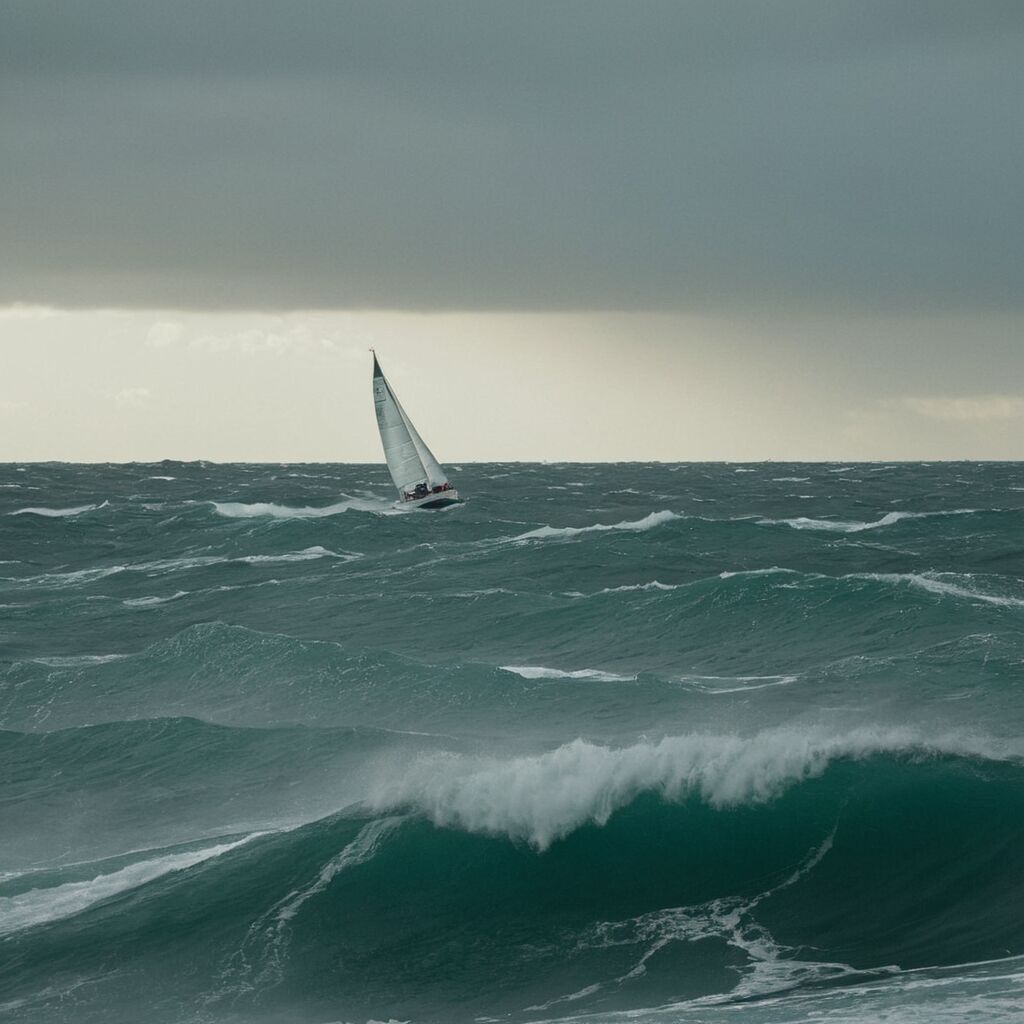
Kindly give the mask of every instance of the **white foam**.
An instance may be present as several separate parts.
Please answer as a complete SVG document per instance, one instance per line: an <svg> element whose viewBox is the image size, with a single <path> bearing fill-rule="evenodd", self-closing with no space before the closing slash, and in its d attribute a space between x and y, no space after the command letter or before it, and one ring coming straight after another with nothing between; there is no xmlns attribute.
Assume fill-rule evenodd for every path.
<svg viewBox="0 0 1024 1024"><path fill-rule="evenodd" d="M672 585L668 584L664 584L656 580L638 584L625 585L609 588L603 588L599 593L603 594L632 592L655 591L672 591L680 588L683 584Z"/></svg>
<svg viewBox="0 0 1024 1024"><path fill-rule="evenodd" d="M178 591L172 595L163 597L155 596L149 596L140 598L126 599L121 603L127 607L149 607L163 604L177 600L188 595L189 591Z"/></svg>
<svg viewBox="0 0 1024 1024"><path fill-rule="evenodd" d="M789 477L781 477L777 478L772 478L772 482L809 482L811 478Z"/></svg>
<svg viewBox="0 0 1024 1024"><path fill-rule="evenodd" d="M475 590L454 592L450 595L455 598L474 599L484 596L490 596L502 594L515 596L517 592L506 588L498 587L492 587Z"/></svg>
<svg viewBox="0 0 1024 1024"><path fill-rule="evenodd" d="M527 679L582 679L603 682L631 682L637 679L637 675L625 675L590 669L570 670L561 670L539 666L508 666L498 666L501 670L513 673Z"/></svg>
<svg viewBox="0 0 1024 1024"><path fill-rule="evenodd" d="M844 578L860 578L900 584L904 583L938 595L960 598L1009 607L1024 607L1024 598L994 595L977 591L942 578L942 574L933 574L897 573L891 574L877 573L853 574Z"/></svg>
<svg viewBox="0 0 1024 1024"><path fill-rule="evenodd" d="M72 517L108 506L109 502L105 501L100 504L90 504L74 507L56 509L45 507L26 507L7 514L11 516L26 515L34 515L49 518L55 518Z"/></svg>
<svg viewBox="0 0 1024 1024"><path fill-rule="evenodd" d="M803 529L850 533L881 528L909 519L971 514L980 510L974 509L957 509L931 512L905 512L899 511L887 513L878 520L869 522L818 519L803 517L776 519L765 518L757 520L757 525L786 525L796 529Z"/></svg>
<svg viewBox="0 0 1024 1024"><path fill-rule="evenodd" d="M312 884L290 894L273 909L277 923L285 923L293 919L306 901L324 890L339 873L353 866L364 863L372 858L382 841L390 835L402 821L402 817L390 817L376 820L363 827L352 842L345 846L340 853L325 864Z"/></svg>
<svg viewBox="0 0 1024 1024"><path fill-rule="evenodd" d="M237 556L215 555L189 556L138 563L85 569L64 573L49 573L17 580L22 583L42 583L57 582L70 584L91 582L116 574L131 572L153 575L230 563L260 564L284 562L298 562L326 558L348 561L360 557L359 554L335 552L318 545L306 549L274 555L253 555Z"/></svg>
<svg viewBox="0 0 1024 1024"><path fill-rule="evenodd" d="M795 570L778 567L769 567L760 569L729 571L724 571L719 574L719 578L724 579L728 579L736 577L754 577L767 575L784 574L797 574Z"/></svg>
<svg viewBox="0 0 1024 1024"><path fill-rule="evenodd" d="M228 974L236 974L235 991L269 987L280 981L290 941L289 926L306 902L326 889L339 873L371 860L383 841L393 833L404 819L398 815L372 821L363 827L351 842L322 866L311 881L290 892L257 918L250 926L241 947L231 958L228 965Z"/></svg>
<svg viewBox="0 0 1024 1024"><path fill-rule="evenodd" d="M255 555L243 556L232 560L253 564L308 561L323 558L330 558L348 561L360 557L354 554L334 552L321 546L317 545L299 551L286 553L278 555Z"/></svg>
<svg viewBox="0 0 1024 1024"><path fill-rule="evenodd" d="M610 594L635 592L672 591L686 586L689 584L664 584L656 580L643 583L629 584L612 587L607 587L593 593L586 593L578 591L565 591L564 596L576 598L585 598Z"/></svg>
<svg viewBox="0 0 1024 1024"><path fill-rule="evenodd" d="M35 889L13 896L0 898L0 936L71 916L101 901L138 887L164 875L190 867L223 854L265 833L253 833L239 840L185 853L171 854L135 863L116 871L98 876L92 880L67 883L49 888Z"/></svg>
<svg viewBox="0 0 1024 1024"><path fill-rule="evenodd" d="M62 656L46 657L31 659L36 663L52 667L79 667L105 664L126 659L132 655L118 653L117 654L95 655Z"/></svg>
<svg viewBox="0 0 1024 1024"><path fill-rule="evenodd" d="M817 729L783 728L745 736L698 733L640 742L623 748L606 747L579 739L546 753L504 760L460 754L426 754L413 762L384 766L370 788L369 805L376 810L413 809L440 825L527 840L541 849L590 821L603 826L614 812L643 792L653 792L673 801L693 794L716 808L766 802L800 781L822 774L833 760L859 759L885 752L917 757L945 754L976 755L992 758L1019 757L1021 750L1007 751L1005 744L954 735L928 737L909 729L860 729L837 735Z"/></svg>
<svg viewBox="0 0 1024 1024"><path fill-rule="evenodd" d="M679 681L694 689L713 694L724 694L749 691L772 687L788 685L798 681L798 675L734 676L726 677L701 675L679 676Z"/></svg>
<svg viewBox="0 0 1024 1024"><path fill-rule="evenodd" d="M819 845L811 849L794 871L780 883L752 897L724 897L694 906L659 909L623 921L601 922L586 930L579 940L579 948L640 947L640 955L633 967L609 983L602 983L601 987L623 984L646 974L648 961L663 948L673 942L691 943L707 939L721 939L744 955L749 964L737 986L724 998L734 1005L737 998L749 998L807 983L852 974L854 969L845 964L801 960L799 949L782 945L752 915L762 901L797 882L815 868L832 849L835 833L834 828ZM723 997L713 996L696 999L692 1005L719 1002Z"/></svg>
<svg viewBox="0 0 1024 1024"><path fill-rule="evenodd" d="M642 519L634 521L625 521L615 524L598 524L582 527L559 527L545 526L511 538L515 542L525 542L533 540L568 539L587 533L614 531L641 532L649 530L668 522L682 518L678 514L665 510L651 513Z"/></svg>
<svg viewBox="0 0 1024 1024"><path fill-rule="evenodd" d="M260 518L293 519L322 518L343 514L349 511L363 511L380 512L390 509L393 503L384 499L351 497L328 506L320 507L293 507L269 503L211 502L217 514L229 518Z"/></svg>

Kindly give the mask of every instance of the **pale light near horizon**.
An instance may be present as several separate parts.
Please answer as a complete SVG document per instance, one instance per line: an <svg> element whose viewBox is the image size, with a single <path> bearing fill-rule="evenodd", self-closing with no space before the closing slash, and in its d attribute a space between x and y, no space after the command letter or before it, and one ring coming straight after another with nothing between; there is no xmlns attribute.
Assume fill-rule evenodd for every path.
<svg viewBox="0 0 1024 1024"><path fill-rule="evenodd" d="M69 310L12 305L0 310L6 373L0 389L0 460L149 461L161 460L377 462L382 458L370 400L370 345L376 346L386 371L417 423L444 461L629 461L1016 458L1024 456L1024 395L1006 388L1015 383L1017 317L971 317L970 328L995 357L980 365L959 342L968 325L954 318L740 319L640 313L419 313L386 311L192 312L161 310ZM829 344L814 343L827 331Z"/></svg>

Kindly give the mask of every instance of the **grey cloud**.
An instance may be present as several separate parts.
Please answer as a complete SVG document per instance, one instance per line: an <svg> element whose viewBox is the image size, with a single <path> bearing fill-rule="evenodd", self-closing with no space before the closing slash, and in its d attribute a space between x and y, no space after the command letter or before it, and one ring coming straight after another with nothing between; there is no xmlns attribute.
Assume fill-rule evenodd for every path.
<svg viewBox="0 0 1024 1024"><path fill-rule="evenodd" d="M844 310L1020 309L1024 260L1024 216L1018 194L1024 144L1020 110L1024 68L1024 10L1019 3L744 2L646 3L270 3L8 2L3 6L2 97L6 180L0 205L0 301L198 307L582 308Z"/></svg>

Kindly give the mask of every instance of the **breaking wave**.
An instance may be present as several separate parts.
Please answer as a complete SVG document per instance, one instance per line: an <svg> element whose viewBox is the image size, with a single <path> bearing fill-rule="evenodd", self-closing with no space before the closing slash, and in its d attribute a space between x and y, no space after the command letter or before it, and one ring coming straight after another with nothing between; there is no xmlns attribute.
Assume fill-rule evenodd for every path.
<svg viewBox="0 0 1024 1024"><path fill-rule="evenodd" d="M217 514L226 518L241 519L260 518L283 519L315 519L335 516L351 511L382 512L391 509L393 502L380 498L369 498L347 497L343 500L324 507L305 506L295 507L271 503L210 502Z"/></svg>
<svg viewBox="0 0 1024 1024"><path fill-rule="evenodd" d="M930 512L911 512L895 511L886 514L876 521L850 521L808 518L803 516L794 518L774 519L767 518L758 520L758 525L786 525L799 530L816 530L832 532L855 533L890 526L905 520L974 514L984 510L974 509L956 509Z"/></svg>
<svg viewBox="0 0 1024 1024"><path fill-rule="evenodd" d="M767 802L797 783L822 774L831 763L841 759L862 760L882 753L915 759L954 756L999 759L1014 756L1004 745L963 736L928 738L907 729L859 729L837 736L814 730L784 728L751 736L690 734L615 749L579 739L547 753L504 760L453 754L428 755L397 774L385 774L377 779L367 804L376 811L412 810L424 814L438 826L456 826L470 831L525 840L542 850L588 822L604 825L613 813L647 791L675 801L694 795L716 808Z"/></svg>
<svg viewBox="0 0 1024 1024"><path fill-rule="evenodd" d="M598 524L582 527L559 527L545 526L516 536L511 540L518 542L555 539L560 540L570 539L585 534L610 531L643 532L680 518L682 516L667 510L651 513L640 520L619 522L615 524Z"/></svg>
<svg viewBox="0 0 1024 1024"><path fill-rule="evenodd" d="M99 504L90 504L66 508L28 507L9 512L9 516L32 515L48 518L63 518L76 516L109 506L109 502L105 501Z"/></svg>
<svg viewBox="0 0 1024 1024"><path fill-rule="evenodd" d="M622 675L599 670L586 669L574 670L561 670L539 666L520 666L506 665L500 666L503 671L507 671L526 679L557 679L592 680L602 682L631 682L637 679L636 675Z"/></svg>

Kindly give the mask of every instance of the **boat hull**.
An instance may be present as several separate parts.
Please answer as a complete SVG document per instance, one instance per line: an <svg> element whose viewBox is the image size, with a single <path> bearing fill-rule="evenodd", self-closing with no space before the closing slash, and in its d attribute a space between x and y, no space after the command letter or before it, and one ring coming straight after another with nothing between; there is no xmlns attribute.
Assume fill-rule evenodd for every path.
<svg viewBox="0 0 1024 1024"><path fill-rule="evenodd" d="M422 498L395 502L395 507L399 509L414 509L437 510L463 502L456 490L451 489L446 491L434 494L429 494Z"/></svg>

